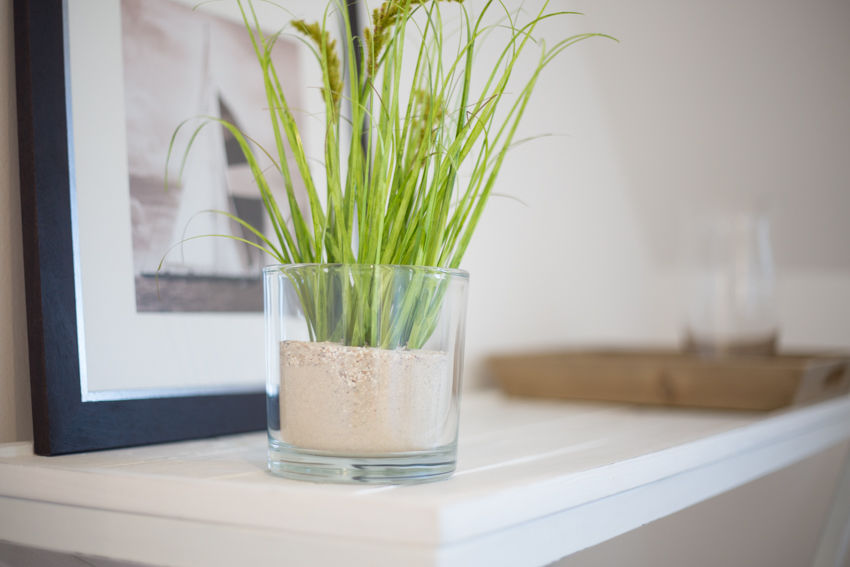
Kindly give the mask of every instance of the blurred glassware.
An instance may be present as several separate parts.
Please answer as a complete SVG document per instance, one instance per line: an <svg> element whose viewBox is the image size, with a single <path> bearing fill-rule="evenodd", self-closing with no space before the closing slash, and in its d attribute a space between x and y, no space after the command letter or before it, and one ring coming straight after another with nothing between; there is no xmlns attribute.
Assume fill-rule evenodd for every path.
<svg viewBox="0 0 850 567"><path fill-rule="evenodd" d="M685 347L687 351L710 356L743 355L770 355L776 352L778 325L774 264L770 238L770 224L766 212L735 211L720 214L704 215L694 221L688 229L690 236L687 243L686 268L689 283L686 298Z"/></svg>

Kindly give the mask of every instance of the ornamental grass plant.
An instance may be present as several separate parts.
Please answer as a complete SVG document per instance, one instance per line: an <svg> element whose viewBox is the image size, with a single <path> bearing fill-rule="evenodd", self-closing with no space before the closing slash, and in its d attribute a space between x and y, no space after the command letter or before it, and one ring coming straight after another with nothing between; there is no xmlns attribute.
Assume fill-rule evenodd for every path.
<svg viewBox="0 0 850 567"><path fill-rule="evenodd" d="M475 16L461 0L388 0L373 10L364 30L353 30L347 9L341 4L329 3L320 22L293 21L283 30L267 34L250 0L236 0L262 73L275 148L261 147L234 124L219 118L207 118L191 135L183 163L196 136L206 124L217 123L237 140L252 172L271 227L268 233L227 212L219 211L254 235L258 241L233 237L270 255L278 264L337 264L422 266L447 269L458 268L488 200L541 73L566 48L602 33L574 34L548 46L534 37L543 21L578 15L574 12L552 10L548 1L535 13L509 9L504 2L486 1ZM411 270L405 283L374 269L340 282L322 279L320 269L296 284L313 340L389 348L420 348L433 330L442 292L433 269L426 278ZM283 35L294 35L310 49L321 71L324 133L321 176L314 175L295 116L284 92L285 79L276 69L270 53ZM527 51L537 56L533 68L518 81L519 61ZM489 70L473 64L483 48L498 55ZM271 189L270 176L282 177L286 203L280 203ZM305 206L298 205L296 175L306 192ZM507 39L496 45L487 40L495 28ZM344 32L337 42L331 32L342 18ZM446 33L446 21L452 21L452 34ZM262 166L261 155L274 165ZM173 153L176 131L168 153ZM322 177L322 187L313 180Z"/></svg>

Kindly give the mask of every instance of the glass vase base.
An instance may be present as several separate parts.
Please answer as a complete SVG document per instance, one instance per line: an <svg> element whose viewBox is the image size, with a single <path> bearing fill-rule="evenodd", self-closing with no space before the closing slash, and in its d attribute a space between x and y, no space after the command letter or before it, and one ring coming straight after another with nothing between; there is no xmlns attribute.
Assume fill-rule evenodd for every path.
<svg viewBox="0 0 850 567"><path fill-rule="evenodd" d="M271 473L289 479L331 483L366 484L413 484L431 482L448 479L456 469L456 447L446 447L433 450L364 456L334 454L326 452L304 450L270 440L268 454L268 468Z"/></svg>

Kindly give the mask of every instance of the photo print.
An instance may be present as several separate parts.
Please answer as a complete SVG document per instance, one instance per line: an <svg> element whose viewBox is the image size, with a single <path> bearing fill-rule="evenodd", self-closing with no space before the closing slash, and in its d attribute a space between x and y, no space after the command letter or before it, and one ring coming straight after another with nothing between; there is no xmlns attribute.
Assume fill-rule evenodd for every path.
<svg viewBox="0 0 850 567"><path fill-rule="evenodd" d="M265 232L267 226L262 201L245 158L235 138L209 118L227 120L275 156L262 74L249 36L241 20L192 9L191 5L168 0L121 0L123 67L136 312L243 312L262 311L261 267L272 262L263 252L234 238L258 241L254 235L224 214L208 212L221 211L240 217ZM285 70L284 89L291 108L300 109L303 87L299 70L299 43L281 34L272 51L278 69ZM283 196L283 181L279 176L268 175L272 190ZM169 161L169 143L178 125L188 120L175 138ZM299 202L306 198L296 174L294 181ZM194 131L205 123L202 128L185 154Z"/></svg>

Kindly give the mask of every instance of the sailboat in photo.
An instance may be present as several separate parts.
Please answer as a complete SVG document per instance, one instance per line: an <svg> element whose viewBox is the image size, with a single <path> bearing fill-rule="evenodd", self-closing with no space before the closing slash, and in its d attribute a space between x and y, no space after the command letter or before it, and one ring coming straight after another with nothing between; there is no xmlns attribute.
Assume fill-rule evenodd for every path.
<svg viewBox="0 0 850 567"><path fill-rule="evenodd" d="M237 239L256 241L256 237L222 212L244 219L262 229L264 217L262 202L254 184L247 162L235 138L225 129L210 121L194 140L180 181L170 241L177 244L158 269L144 271L140 274L143 279L154 280L157 292L150 310L137 302L137 310L170 311L260 311L262 304L259 275L263 260L261 251ZM235 112L226 102L212 71L209 46L210 34L206 33L198 106L200 116L219 118L241 127Z"/></svg>

